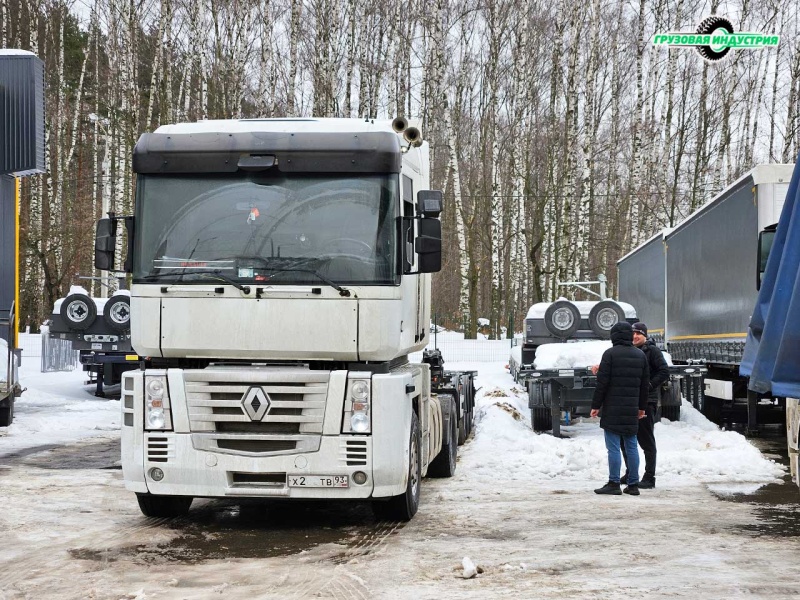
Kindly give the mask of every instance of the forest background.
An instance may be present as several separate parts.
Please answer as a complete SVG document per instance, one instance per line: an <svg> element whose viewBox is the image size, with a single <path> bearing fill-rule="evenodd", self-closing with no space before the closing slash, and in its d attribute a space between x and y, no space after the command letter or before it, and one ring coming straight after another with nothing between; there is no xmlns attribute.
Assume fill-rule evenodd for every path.
<svg viewBox="0 0 800 600"><path fill-rule="evenodd" d="M603 272L615 294L616 260L663 228L675 224L757 163L795 162L800 111L800 6L794 0L469 0L0 0L0 47L30 50L44 60L46 77L46 175L22 179L21 238L21 326L37 330L72 284L80 284L99 296L98 282L78 278L98 275L92 265L94 225L104 207L120 214L131 214L135 182L131 170L132 149L139 135L161 124L202 119L287 116L416 118L432 152L432 187L445 191L443 270L434 279L433 306L439 322L474 337L479 317L490 320L495 335L503 326L519 331L529 305L568 293L558 282L594 279ZM709 15L725 16L737 30L781 34L777 48L732 51L719 62L706 62L695 49L655 47L651 42L656 32L693 31Z"/></svg>

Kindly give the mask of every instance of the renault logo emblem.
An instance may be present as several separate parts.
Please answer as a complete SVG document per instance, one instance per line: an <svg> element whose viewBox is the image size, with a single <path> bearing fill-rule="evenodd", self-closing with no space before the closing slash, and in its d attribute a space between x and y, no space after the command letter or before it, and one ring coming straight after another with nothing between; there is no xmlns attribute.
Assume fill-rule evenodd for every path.
<svg viewBox="0 0 800 600"><path fill-rule="evenodd" d="M242 405L245 412L253 421L260 421L264 416L269 408L271 401L269 395L260 387L253 386L249 388L242 398Z"/></svg>

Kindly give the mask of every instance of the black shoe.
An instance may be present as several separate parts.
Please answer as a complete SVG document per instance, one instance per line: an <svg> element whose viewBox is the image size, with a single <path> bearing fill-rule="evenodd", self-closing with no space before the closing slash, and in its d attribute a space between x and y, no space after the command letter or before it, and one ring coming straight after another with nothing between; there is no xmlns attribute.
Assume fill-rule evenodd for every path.
<svg viewBox="0 0 800 600"><path fill-rule="evenodd" d="M620 484L625 485L627 485L628 481L628 476L627 471L625 474L620 477Z"/></svg>
<svg viewBox="0 0 800 600"><path fill-rule="evenodd" d="M595 494L612 495L621 495L620 484L609 481L602 487L594 490Z"/></svg>
<svg viewBox="0 0 800 600"><path fill-rule="evenodd" d="M626 487L625 486L624 493L636 496L640 495L639 486L637 485L630 485Z"/></svg>
<svg viewBox="0 0 800 600"><path fill-rule="evenodd" d="M644 476L638 486L641 489L651 489L655 488L656 482L655 477Z"/></svg>

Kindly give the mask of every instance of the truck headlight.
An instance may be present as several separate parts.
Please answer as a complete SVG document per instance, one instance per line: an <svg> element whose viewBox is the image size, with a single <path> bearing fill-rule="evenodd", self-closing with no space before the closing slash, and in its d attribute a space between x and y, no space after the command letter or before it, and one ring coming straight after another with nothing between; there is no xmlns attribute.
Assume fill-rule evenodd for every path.
<svg viewBox="0 0 800 600"><path fill-rule="evenodd" d="M348 381L347 395L344 409L343 430L344 433L357 433L362 434L371 432L370 397L370 379L357 379L353 378Z"/></svg>
<svg viewBox="0 0 800 600"><path fill-rule="evenodd" d="M147 376L145 383L145 428L151 430L168 430L172 428L169 395L166 379L166 375L158 376Z"/></svg>

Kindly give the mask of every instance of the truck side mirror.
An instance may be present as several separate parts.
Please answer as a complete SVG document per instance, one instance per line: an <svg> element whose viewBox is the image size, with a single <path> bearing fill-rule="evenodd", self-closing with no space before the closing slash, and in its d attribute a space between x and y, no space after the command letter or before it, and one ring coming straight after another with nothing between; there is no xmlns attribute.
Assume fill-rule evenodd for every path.
<svg viewBox="0 0 800 600"><path fill-rule="evenodd" d="M97 221L95 243L95 268L102 270L113 270L114 266L114 259L116 240L116 230L117 224L115 219L108 218L104 218Z"/></svg>
<svg viewBox="0 0 800 600"><path fill-rule="evenodd" d="M418 255L418 272L423 273L432 273L441 271L441 259L442 245L441 222L437 219L424 218L418 221L418 235L415 241L414 247L415 251Z"/></svg>
<svg viewBox="0 0 800 600"><path fill-rule="evenodd" d="M434 190L420 190L417 194L417 213L427 218L438 218L443 209L443 195L442 191Z"/></svg>
<svg viewBox="0 0 800 600"><path fill-rule="evenodd" d="M757 282L756 289L760 290L762 279L765 272L768 259L773 243L777 227L777 225L773 225L766 228L759 233L757 259Z"/></svg>

